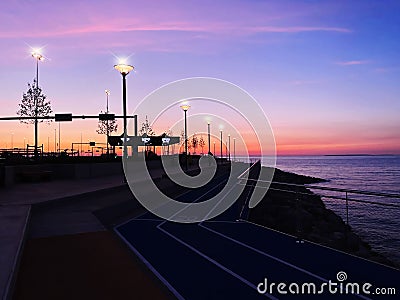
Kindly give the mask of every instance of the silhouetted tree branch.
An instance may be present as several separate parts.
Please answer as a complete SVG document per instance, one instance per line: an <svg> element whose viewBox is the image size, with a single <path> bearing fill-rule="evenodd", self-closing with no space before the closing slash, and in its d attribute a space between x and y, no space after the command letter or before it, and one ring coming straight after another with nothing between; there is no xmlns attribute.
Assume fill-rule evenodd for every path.
<svg viewBox="0 0 400 300"><path fill-rule="evenodd" d="M35 124L35 117L45 117L52 113L52 110L50 101L46 100L47 96L42 93L42 89L40 87L36 87L36 80L34 80L32 85L28 82L28 88L27 92L23 94L23 97L19 106L19 110L15 113L22 117L32 117L32 119L22 120L19 122L29 124ZM45 122L49 123L52 120L45 120L41 119L43 120L38 120L38 122ZM37 103L35 102L37 98Z"/></svg>

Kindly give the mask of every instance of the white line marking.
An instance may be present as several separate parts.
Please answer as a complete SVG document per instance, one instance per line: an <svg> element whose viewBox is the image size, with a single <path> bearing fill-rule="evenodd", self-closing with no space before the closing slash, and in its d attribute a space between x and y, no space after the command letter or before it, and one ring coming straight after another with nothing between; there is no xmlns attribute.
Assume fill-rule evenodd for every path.
<svg viewBox="0 0 400 300"><path fill-rule="evenodd" d="M211 192L212 191L221 185L221 184L226 183L226 180L222 180L222 181L211 189L209 190L205 193L193 200L191 203L195 203L195 202ZM183 208L171 216L170 218L172 218L174 217L189 207L185 207ZM164 220L162 223L157 226L157 228L161 229L159 227L169 221L170 220Z"/></svg>
<svg viewBox="0 0 400 300"><path fill-rule="evenodd" d="M215 205L208 213L205 218L206 220L208 217L215 209L226 197L236 186L237 185L233 185L220 200ZM229 208L234 204L233 202L232 204ZM200 224L203 222L198 223Z"/></svg>
<svg viewBox="0 0 400 300"><path fill-rule="evenodd" d="M117 234L128 246L143 262L158 278L174 295L177 299L181 300L185 300L185 298L167 281L153 266L133 245L127 240L125 238L117 229L113 229Z"/></svg>
<svg viewBox="0 0 400 300"><path fill-rule="evenodd" d="M130 221L135 220L149 213L152 214L150 211L145 208L145 211L137 216L122 223L114 227L114 229L118 229L120 227L125 225L130 222ZM182 193L178 196L176 197L180 197L190 192L193 192L190 190ZM167 202L166 202L155 208L157 209L169 203Z"/></svg>
<svg viewBox="0 0 400 300"><path fill-rule="evenodd" d="M330 281L328 280L302 268L299 267L292 264L260 250L249 245L239 241L224 234L207 227L201 224L197 225L207 230L227 239L240 245L256 252L262 255L272 259L286 265L304 273L305 273L322 281L326 282ZM371 300L371 299L362 295L354 295L364 299Z"/></svg>
<svg viewBox="0 0 400 300"><path fill-rule="evenodd" d="M237 279L238 279L250 287L256 290L257 292L257 286L253 284L228 268L224 266L215 260L206 255L177 237L170 233L164 229L157 226L157 228L167 235L174 239L178 242L187 247L194 252L204 258L218 267L231 275ZM267 293L265 294L261 294L271 299L277 300L279 299Z"/></svg>

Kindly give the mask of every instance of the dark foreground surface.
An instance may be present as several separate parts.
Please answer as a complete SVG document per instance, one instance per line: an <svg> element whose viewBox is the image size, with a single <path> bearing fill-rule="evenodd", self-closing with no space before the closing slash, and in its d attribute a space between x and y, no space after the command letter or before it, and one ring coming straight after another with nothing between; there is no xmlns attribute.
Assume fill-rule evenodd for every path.
<svg viewBox="0 0 400 300"><path fill-rule="evenodd" d="M315 299L382 299L395 296L380 296L381 288L393 288L397 290L383 290L387 293L399 292L400 288L399 283L400 271L326 247L317 245L249 222L237 219L242 204L240 200L224 213L212 220L194 224L181 224L165 221L147 212L115 228L116 231L129 247L170 290L179 299ZM200 188L177 198L180 202L193 202L200 201L218 191ZM367 290L370 294L361 292L357 295L346 294L345 284L340 291L339 283L359 284L360 288L367 283L372 284ZM280 283L286 284L286 294L278 293L276 286ZM315 293L311 290L307 293L309 284L315 286ZM223 184L224 178L217 178L216 184ZM265 288L264 280L268 281L268 287L265 293L261 290ZM333 284L331 291L326 287L330 280ZM306 284L305 293L301 294L302 284ZM296 283L300 291L296 291ZM291 291L287 288L292 285ZM260 288L261 294L256 288Z"/></svg>
<svg viewBox="0 0 400 300"><path fill-rule="evenodd" d="M399 271L328 248L300 240L298 235L292 236L242 220L237 220L242 211L243 203L252 190L247 186L238 202L221 215L209 221L193 224L182 224L167 222L145 211L134 198L127 187L123 186L98 193L77 197L35 207L31 219L30 230L15 288L14 299L165 299L169 298L188 299L310 299L397 299L395 295L378 296L374 294L357 296L353 295L333 294L325 287L324 292L316 295L278 294L276 287L261 295L256 287L267 278L269 287L273 283L298 284L314 284L319 291L322 284L329 282L339 283L336 275L344 271L348 277L341 283L357 283L361 286L366 282L372 285L368 291L376 293L376 288L396 288L396 294L400 289L398 281ZM213 189L209 186L190 191L169 188L169 183L161 180L159 186L164 188L180 202L195 202L204 200L219 192L226 180L223 172L214 178ZM294 224L290 216L281 220L276 212L272 216L282 224ZM283 203L290 207L290 203L282 199ZM302 233L306 229L300 226ZM112 228L115 233L106 230Z"/></svg>
<svg viewBox="0 0 400 300"><path fill-rule="evenodd" d="M99 232L31 239L27 242L13 299L129 299L172 299L168 292L152 275L135 256L131 254L123 244L111 233L107 231L99 231Z"/></svg>
<svg viewBox="0 0 400 300"><path fill-rule="evenodd" d="M117 231L131 248L175 295L179 299L263 299L267 297L271 299L384 299L385 296L377 296L375 288L392 287L399 290L399 271L327 248L306 242L300 244L295 238L246 222L207 222L197 225L185 225L155 220L137 218L118 228ZM323 284L328 282L341 283L337 279L339 272L345 272L347 276L345 283L371 283L370 295L357 296L340 294L338 290L333 295L325 288L323 294L292 294L282 295L278 293L275 287L272 293L260 294L256 287L267 278L268 284L296 283L300 286L304 283L314 283L318 292ZM393 299L397 296L386 296Z"/></svg>

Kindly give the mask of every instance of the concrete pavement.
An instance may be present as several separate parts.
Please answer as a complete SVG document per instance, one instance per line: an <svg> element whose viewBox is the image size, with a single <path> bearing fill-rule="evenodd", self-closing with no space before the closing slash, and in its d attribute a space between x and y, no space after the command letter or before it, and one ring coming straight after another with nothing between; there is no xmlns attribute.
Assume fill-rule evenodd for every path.
<svg viewBox="0 0 400 300"><path fill-rule="evenodd" d="M35 183L14 184L0 189L0 299L5 300L11 299L12 295L13 286L18 268L18 266L29 227L32 207L45 204L57 203L64 200L68 201L75 198L83 197L87 194L93 198L97 192L99 196L106 191L119 190L125 186L123 174L101 177L79 179L59 180ZM72 204L69 208L68 204L66 210L63 206L64 211L54 215L53 213L44 213L44 219L40 222L35 222L35 228L39 235L50 235L56 231L60 232L60 228L53 228L43 223L47 222L51 223L57 218L64 218L65 224L61 230L65 234L90 231L105 230L104 226L93 216L90 209L81 209L79 212L75 211ZM151 168L151 174L154 179L163 177L164 171L160 168ZM194 165L192 169L197 168ZM138 177L138 181L142 180Z"/></svg>
<svg viewBox="0 0 400 300"><path fill-rule="evenodd" d="M81 180L68 180L37 183L19 184L8 187L0 190L0 295L2 300L11 299L12 293L13 283L15 279L15 275L23 248L23 246L29 224L29 220L32 206L43 203L47 203L89 193L94 193L103 191L121 186L124 186L122 174L107 177Z"/></svg>
<svg viewBox="0 0 400 300"><path fill-rule="evenodd" d="M18 206L0 206L0 293L1 299L8 299L7 296L11 293L9 293L12 288L15 278L13 276L18 267L19 259L22 250L31 208L29 205L22 205Z"/></svg>

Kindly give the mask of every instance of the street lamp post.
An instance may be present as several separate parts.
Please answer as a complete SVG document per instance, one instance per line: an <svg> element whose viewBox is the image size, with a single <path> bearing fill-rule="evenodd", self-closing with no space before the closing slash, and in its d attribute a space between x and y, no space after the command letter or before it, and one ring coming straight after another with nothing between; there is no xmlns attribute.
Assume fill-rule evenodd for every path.
<svg viewBox="0 0 400 300"><path fill-rule="evenodd" d="M82 131L80 137L81 138L80 143L81 141L80 146L80 151L78 155L79 157L82 153Z"/></svg>
<svg viewBox="0 0 400 300"><path fill-rule="evenodd" d="M106 97L106 114L110 113L109 112L109 99L110 91L106 89L105 91ZM109 138L109 121L107 120L106 126L107 134L106 132L107 140L107 158L109 155L109 146L108 142Z"/></svg>
<svg viewBox="0 0 400 300"><path fill-rule="evenodd" d="M209 155L211 151L210 142L211 144L210 137L210 122L207 123L208 127L208 153Z"/></svg>
<svg viewBox="0 0 400 300"><path fill-rule="evenodd" d="M58 137L58 152L60 156L61 153L61 124L60 126L61 122L57 122L59 123L58 126L59 124Z"/></svg>
<svg viewBox="0 0 400 300"><path fill-rule="evenodd" d="M228 152L229 162L231 160L231 156L230 155L231 151L230 144L231 139L230 138L230 133L228 136Z"/></svg>
<svg viewBox="0 0 400 300"><path fill-rule="evenodd" d="M220 130L220 158L222 159L223 155L222 149L223 145L222 138L223 140L222 130ZM221 164L222 162L222 161L221 159Z"/></svg>
<svg viewBox="0 0 400 300"><path fill-rule="evenodd" d="M188 152L188 148L187 131L187 112L190 107L190 105L186 104L184 104L179 107L184 111L184 119L185 124L184 128L185 140L185 158L186 172L188 169L188 157L187 159Z"/></svg>
<svg viewBox="0 0 400 300"><path fill-rule="evenodd" d="M233 141L233 148L234 146L233 157L234 161L236 161L236 138L234 138Z"/></svg>
<svg viewBox="0 0 400 300"><path fill-rule="evenodd" d="M121 63L113 66L118 71L119 71L122 76L123 88L123 125L124 145L124 157L128 157L127 144L127 118L126 97L126 77L134 68L133 66Z"/></svg>
<svg viewBox="0 0 400 300"><path fill-rule="evenodd" d="M38 118L37 120L38 112L38 95L39 73L39 61L44 60L44 56L39 53L40 52L36 51L32 52L32 57L36 59L36 84L35 103L35 141L34 156L36 160L38 157Z"/></svg>
<svg viewBox="0 0 400 300"><path fill-rule="evenodd" d="M216 146L216 142L214 142L214 150L213 154L215 157L216 148L215 150Z"/></svg>

